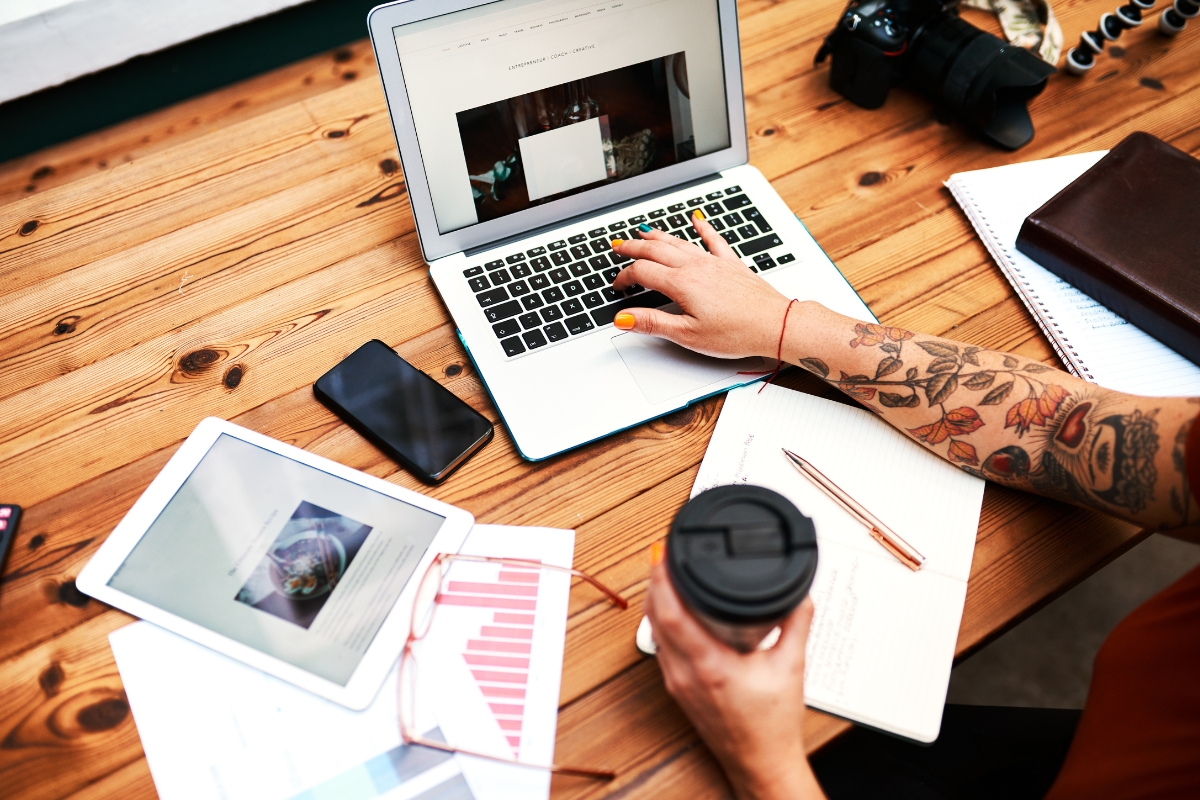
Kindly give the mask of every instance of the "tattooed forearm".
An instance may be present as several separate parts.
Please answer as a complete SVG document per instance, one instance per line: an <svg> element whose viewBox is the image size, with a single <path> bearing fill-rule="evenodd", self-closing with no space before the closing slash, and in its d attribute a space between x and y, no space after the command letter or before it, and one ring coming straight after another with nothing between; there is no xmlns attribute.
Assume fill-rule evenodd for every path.
<svg viewBox="0 0 1200 800"><path fill-rule="evenodd" d="M1147 524L1177 526L1198 521L1200 513L1187 481L1184 448L1195 408L1182 399L1137 397L1105 390L1043 364L972 345L917 334L902 328L850 321L826 311L843 323L835 327L852 334L838 340L831 335L818 339L818 346L794 351L793 362L833 384L935 452L972 474L1036 493L1096 508ZM1164 429L1173 445L1159 446Z"/></svg>

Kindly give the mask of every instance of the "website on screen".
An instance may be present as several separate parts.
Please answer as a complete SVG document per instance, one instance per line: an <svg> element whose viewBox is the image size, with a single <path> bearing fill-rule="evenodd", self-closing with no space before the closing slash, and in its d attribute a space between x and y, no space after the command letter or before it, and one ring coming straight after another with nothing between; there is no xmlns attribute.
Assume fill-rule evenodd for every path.
<svg viewBox="0 0 1200 800"><path fill-rule="evenodd" d="M683 162L729 146L730 139L716 0L630 0L602 3L561 0L506 0L400 27L394 31L439 230L444 233Z"/></svg>

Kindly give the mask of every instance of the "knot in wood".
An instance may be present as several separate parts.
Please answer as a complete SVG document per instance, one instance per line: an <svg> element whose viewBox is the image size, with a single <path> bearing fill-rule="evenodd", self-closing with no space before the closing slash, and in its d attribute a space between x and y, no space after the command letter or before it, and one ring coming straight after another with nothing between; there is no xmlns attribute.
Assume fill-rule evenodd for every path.
<svg viewBox="0 0 1200 800"><path fill-rule="evenodd" d="M129 713L129 707L127 699L123 695L119 697L110 697L88 705L80 709L76 715L76 721L83 730L90 732L99 732L115 728L125 720Z"/></svg>
<svg viewBox="0 0 1200 800"><path fill-rule="evenodd" d="M58 599L64 603L76 607L82 607L88 604L90 598L79 591L74 579L68 579L60 584L58 588Z"/></svg>
<svg viewBox="0 0 1200 800"><path fill-rule="evenodd" d="M216 350L209 348L204 348L188 354L179 361L179 369L186 374L193 375L201 373L210 368L221 360L222 354Z"/></svg>
<svg viewBox="0 0 1200 800"><path fill-rule="evenodd" d="M227 371L223 379L223 384L230 390L236 389L240 384L245 374L245 367L237 363Z"/></svg>
<svg viewBox="0 0 1200 800"><path fill-rule="evenodd" d="M1159 80L1151 77L1144 77L1139 80L1139 84L1144 87L1159 91L1163 91L1165 88L1164 84Z"/></svg>
<svg viewBox="0 0 1200 800"><path fill-rule="evenodd" d="M55 174L55 168L49 165L44 165L34 171L31 176L31 180L36 181L41 180Z"/></svg>
<svg viewBox="0 0 1200 800"><path fill-rule="evenodd" d="M28 236L34 233L38 228L41 223L37 220L31 220L22 224L19 229L19 236Z"/></svg>
<svg viewBox="0 0 1200 800"><path fill-rule="evenodd" d="M670 428L675 429L684 427L692 423L695 418L696 410L694 406L688 406L666 415L659 420L662 424Z"/></svg>
<svg viewBox="0 0 1200 800"><path fill-rule="evenodd" d="M382 174L386 177L390 177L398 172L400 168L398 161L394 159L388 158L381 161L379 164Z"/></svg>
<svg viewBox="0 0 1200 800"><path fill-rule="evenodd" d="M35 550L45 543L45 536L42 534L35 534L30 540L27 547L31 550Z"/></svg>
<svg viewBox="0 0 1200 800"><path fill-rule="evenodd" d="M65 676L64 672L58 662L52 662L47 668L40 673L38 679L39 685L47 698L53 697L57 694Z"/></svg>
<svg viewBox="0 0 1200 800"><path fill-rule="evenodd" d="M445 367L444 372L445 376L451 378L458 376L463 372L463 368L461 364L457 363L451 363Z"/></svg>
<svg viewBox="0 0 1200 800"><path fill-rule="evenodd" d="M54 329L54 334L59 336L74 333L76 329L76 323L80 320L80 316L68 316L58 321Z"/></svg>
<svg viewBox="0 0 1200 800"><path fill-rule="evenodd" d="M340 63L345 63L351 61L353 58L353 52L349 49L343 48L335 51L333 55L335 62Z"/></svg>
<svg viewBox="0 0 1200 800"><path fill-rule="evenodd" d="M342 74L343 80L348 81L354 81L357 77L357 73L354 71L347 71Z"/></svg>
<svg viewBox="0 0 1200 800"><path fill-rule="evenodd" d="M332 130L324 133L325 138L334 139L338 139L346 136L348 132L340 129Z"/></svg>
<svg viewBox="0 0 1200 800"><path fill-rule="evenodd" d="M880 183L884 179L884 175L877 171L870 171L861 175L861 176L858 182L860 186L866 187Z"/></svg>

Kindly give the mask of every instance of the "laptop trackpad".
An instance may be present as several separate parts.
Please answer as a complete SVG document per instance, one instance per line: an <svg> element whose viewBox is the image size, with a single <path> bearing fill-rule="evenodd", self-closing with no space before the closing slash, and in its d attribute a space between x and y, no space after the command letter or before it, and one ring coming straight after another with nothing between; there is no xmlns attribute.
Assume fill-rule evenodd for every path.
<svg viewBox="0 0 1200 800"><path fill-rule="evenodd" d="M735 360L718 359L699 354L657 337L634 333L627 333L612 337L612 343L649 403L657 404L678 396L691 393L710 385L735 376L740 372L765 373L771 369L763 358L752 357Z"/></svg>

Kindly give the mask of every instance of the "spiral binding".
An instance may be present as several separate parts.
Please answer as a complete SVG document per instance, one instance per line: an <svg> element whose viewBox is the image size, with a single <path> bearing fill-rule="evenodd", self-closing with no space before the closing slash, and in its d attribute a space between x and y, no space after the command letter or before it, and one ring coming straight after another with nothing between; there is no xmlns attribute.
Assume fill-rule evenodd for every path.
<svg viewBox="0 0 1200 800"><path fill-rule="evenodd" d="M1156 0L1132 0L1112 13L1106 13L1101 16L1096 30L1082 32L1079 45L1068 51L1066 62L1067 71L1077 76L1085 74L1095 65L1097 56L1102 52L1106 44L1117 40L1125 30L1141 26L1143 22L1143 12L1153 9ZM1160 33L1173 37L1183 30L1189 20L1200 14L1200 0L1173 0L1173 4L1160 15L1158 25Z"/></svg>

